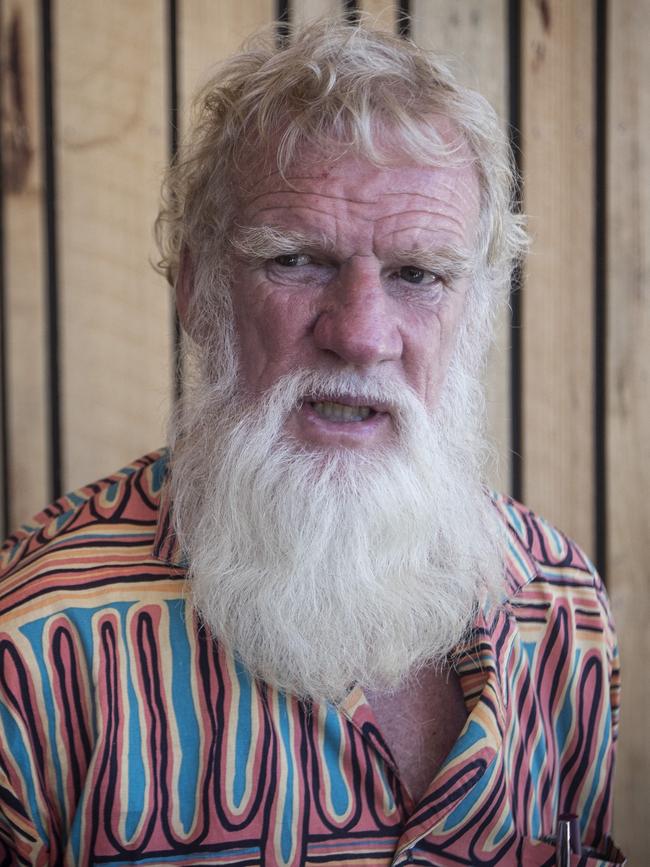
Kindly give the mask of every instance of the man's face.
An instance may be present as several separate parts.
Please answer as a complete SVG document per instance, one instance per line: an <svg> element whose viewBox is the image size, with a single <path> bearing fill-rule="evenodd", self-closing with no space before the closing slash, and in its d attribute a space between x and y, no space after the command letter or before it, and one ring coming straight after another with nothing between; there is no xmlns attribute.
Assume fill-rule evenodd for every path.
<svg viewBox="0 0 650 867"><path fill-rule="evenodd" d="M349 155L329 165L314 157L298 160L283 179L277 171L267 175L243 198L234 234L236 252L233 263L232 298L240 353L240 388L254 400L287 373L307 369L328 373L351 372L409 387L431 411L437 403L455 345L469 285L479 210L479 187L472 167L424 168L407 162L397 167L381 168ZM394 422L389 405L367 405L355 394L317 394L306 394L286 422L286 432L308 448L373 448L393 439Z"/></svg>
<svg viewBox="0 0 650 867"><path fill-rule="evenodd" d="M192 600L204 623L260 679L301 697L340 700L354 682L377 689L396 688L403 677L423 664L441 665L466 632L477 606L502 595L502 538L494 509L482 486L481 395L469 349L456 345L467 298L479 210L478 182L470 169L426 169L409 164L382 170L352 157L326 164L313 158L296 162L285 179L271 172L243 196L232 241L230 287L239 352L233 352L223 310L214 312L214 341L196 345L202 375L185 393L173 451L172 493L174 529L188 559ZM196 297L210 298L209 281Z"/></svg>

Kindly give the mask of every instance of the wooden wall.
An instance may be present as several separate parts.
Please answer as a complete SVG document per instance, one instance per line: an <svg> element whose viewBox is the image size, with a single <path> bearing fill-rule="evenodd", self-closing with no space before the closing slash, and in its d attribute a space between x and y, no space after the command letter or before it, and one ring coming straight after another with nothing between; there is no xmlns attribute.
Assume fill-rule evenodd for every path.
<svg viewBox="0 0 650 867"><path fill-rule="evenodd" d="M293 2L212 0L5 0L0 7L0 62L2 66L2 193L0 263L0 430L0 523L6 531L63 491L109 472L164 441L164 421L174 394L174 322L169 291L149 265L160 175L185 120L188 98L210 64L228 55L249 32L276 19L302 20L320 14L353 16L356 7L379 15L381 27L397 28L397 8L409 13L410 34L421 44L457 55L459 77L486 93L510 126L524 178L523 198L534 243L509 313L501 321L488 381L490 426L500 458L494 481L560 525L591 552L607 581L618 623L624 667L624 707L617 782L616 837L636 864L650 851L650 757L644 729L650 716L650 683L644 661L650 653L649 362L650 328L650 89L650 3L646 0L419 0L391 4L389 0L297 0Z"/></svg>

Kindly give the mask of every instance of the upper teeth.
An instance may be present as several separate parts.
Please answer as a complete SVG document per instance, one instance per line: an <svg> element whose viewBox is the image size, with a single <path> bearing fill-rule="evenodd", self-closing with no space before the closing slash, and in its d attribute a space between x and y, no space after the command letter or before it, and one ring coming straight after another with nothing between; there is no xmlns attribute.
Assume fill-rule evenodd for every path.
<svg viewBox="0 0 650 867"><path fill-rule="evenodd" d="M312 404L315 411L322 417L329 420L340 421L361 421L367 419L372 411L370 407L366 406L352 406L344 404L326 401L316 402Z"/></svg>

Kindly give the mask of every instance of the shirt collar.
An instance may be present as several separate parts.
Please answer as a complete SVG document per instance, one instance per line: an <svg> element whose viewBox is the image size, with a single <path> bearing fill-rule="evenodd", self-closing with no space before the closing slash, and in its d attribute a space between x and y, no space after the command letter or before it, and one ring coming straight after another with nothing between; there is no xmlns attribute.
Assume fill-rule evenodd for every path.
<svg viewBox="0 0 650 867"><path fill-rule="evenodd" d="M456 655L456 665L469 714L466 725L456 744L405 828L396 854L401 853L430 831L479 781L488 770L502 747L507 711L507 696L503 684L507 662L516 632L508 602L538 575L536 564L530 553L532 529L527 520L528 512L512 500L500 495L491 496L507 527L508 543L505 560L506 589L501 606L479 612L470 637ZM153 549L154 558L182 568L187 565L171 523L171 502L167 477L161 493L158 523ZM356 726L367 709L364 694L357 687L347 698L342 711Z"/></svg>
<svg viewBox="0 0 650 867"><path fill-rule="evenodd" d="M473 798L472 791L479 792L493 773L502 751L508 715L508 691L506 686L508 665L517 637L517 630L514 616L507 603L493 609L488 616L480 612L471 635L457 657L456 666L468 710L467 721L453 748L405 825L392 863L402 863L401 856L421 839L443 824L465 797Z"/></svg>
<svg viewBox="0 0 650 867"><path fill-rule="evenodd" d="M165 465L165 477L160 496L157 526L153 544L152 554L155 559L175 567L187 567L187 562L183 554L171 521L171 503L168 464Z"/></svg>
<svg viewBox="0 0 650 867"><path fill-rule="evenodd" d="M480 611L468 640L455 654L456 666L468 711L468 720L459 738L405 827L397 849L395 860L446 818L492 768L502 748L508 710L507 670L517 633L516 622L509 603L511 598L515 596L538 575L537 565L529 552L532 541L529 536L528 512L511 499L496 495L493 499L496 507L501 513L508 529L508 548L506 552L506 592L501 605Z"/></svg>
<svg viewBox="0 0 650 867"><path fill-rule="evenodd" d="M533 528L528 510L509 497L497 494L491 494L495 506L506 526L507 532L507 547L505 556L506 586L504 601L520 593L523 588L536 578L539 574L537 563L531 554L533 547Z"/></svg>

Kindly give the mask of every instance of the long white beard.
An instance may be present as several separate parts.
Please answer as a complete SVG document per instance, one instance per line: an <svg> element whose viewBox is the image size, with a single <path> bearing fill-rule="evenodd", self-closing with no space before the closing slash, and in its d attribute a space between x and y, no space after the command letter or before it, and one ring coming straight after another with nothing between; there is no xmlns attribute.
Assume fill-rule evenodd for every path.
<svg viewBox="0 0 650 867"><path fill-rule="evenodd" d="M299 372L280 380L259 404L251 405L231 397L231 388L198 384L177 425L172 452L172 499L175 530L188 560L191 597L199 616L215 637L237 655L253 676L303 698L339 702L354 684L378 690L395 688L409 674L426 664L441 665L470 627L478 607L498 599L503 585L503 531L481 482L481 446L471 414L476 407L475 382L453 364L438 408L432 420L417 397L396 384L348 374L324 375L314 371ZM395 408L396 442L379 452L308 450L286 436L285 419L304 394L319 393L363 396L363 403L387 402Z"/></svg>

